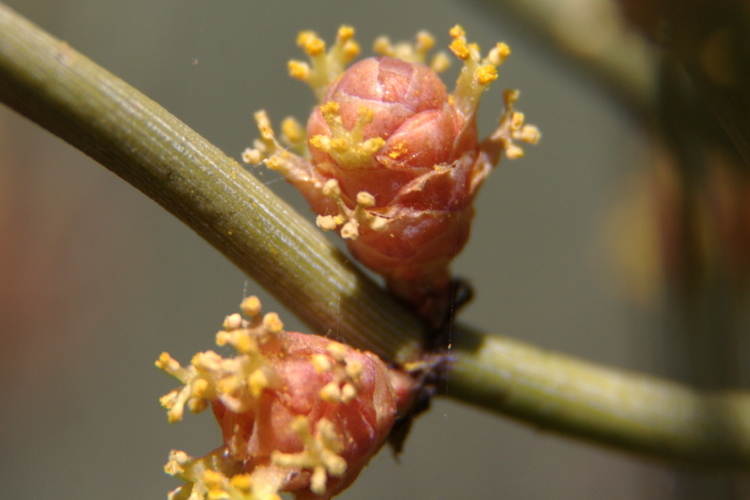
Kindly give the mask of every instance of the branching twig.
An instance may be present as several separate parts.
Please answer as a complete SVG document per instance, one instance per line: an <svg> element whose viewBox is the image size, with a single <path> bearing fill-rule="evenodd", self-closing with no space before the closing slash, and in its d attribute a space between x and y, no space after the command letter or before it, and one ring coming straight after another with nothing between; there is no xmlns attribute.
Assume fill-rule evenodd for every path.
<svg viewBox="0 0 750 500"><path fill-rule="evenodd" d="M315 229L230 159L151 100L0 4L0 100L91 156L169 210L280 299L316 331L325 333L334 323L345 340L397 361L407 359L418 350L419 321L401 309L369 280L349 266ZM711 465L746 467L750 464L750 394L702 394L683 386L626 373L542 351L509 340L483 335L461 326L454 336L454 362L448 381L449 396L516 417L539 426L654 457Z"/></svg>

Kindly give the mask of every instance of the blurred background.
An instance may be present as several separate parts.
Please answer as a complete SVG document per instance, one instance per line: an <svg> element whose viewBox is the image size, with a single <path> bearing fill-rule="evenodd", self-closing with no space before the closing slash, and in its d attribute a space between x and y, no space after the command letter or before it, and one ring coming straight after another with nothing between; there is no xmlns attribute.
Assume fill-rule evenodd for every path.
<svg viewBox="0 0 750 500"><path fill-rule="evenodd" d="M716 146L708 156L718 168L696 174L702 189L690 191L676 156L655 131L660 119L654 109L656 51L635 33L625 33L615 6L606 1L532 2L560 23L540 29L544 17L524 16L493 3L438 0L320 1L256 0L9 0L5 3L143 92L236 159L256 136L252 112L265 108L276 125L288 114L305 120L315 101L308 87L286 75L286 60L304 57L294 43L298 30L312 29L331 42L340 23L354 25L365 56L376 36L385 34L404 41L426 28L446 47L449 28L458 22L483 49L505 40L514 51L482 103L479 129L488 134L500 113L503 88L520 88L519 109L542 130L543 140L520 161L503 161L479 194L471 242L453 266L456 274L470 279L477 296L462 314L463 320L479 328L594 361L711 386L748 386L745 298L745 268L746 233L744 174L731 154ZM157 399L177 385L152 365L163 350L186 363L195 352L209 349L225 315L235 312L244 295L259 294L266 311L277 310L290 330L305 330L303 325L201 239L150 200L83 155L6 108L0 106L0 465L3 498L113 499L162 498L180 483L161 469L173 447L198 457L220 445L220 433L210 414L188 415L182 423L170 426ZM608 499L748 498L747 479L682 470L571 440L444 399L436 399L431 410L417 421L398 463L385 448L341 499L430 499L489 498ZM256 170L258 177L308 215L302 198L274 173ZM456 63L445 79L450 90L456 75Z"/></svg>

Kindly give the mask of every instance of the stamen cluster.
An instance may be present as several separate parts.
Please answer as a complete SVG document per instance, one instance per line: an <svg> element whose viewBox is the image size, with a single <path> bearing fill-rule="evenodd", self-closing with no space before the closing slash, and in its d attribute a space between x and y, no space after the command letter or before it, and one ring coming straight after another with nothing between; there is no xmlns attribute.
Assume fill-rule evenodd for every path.
<svg viewBox="0 0 750 500"><path fill-rule="evenodd" d="M228 316L216 338L218 346L232 346L238 353L227 359L212 351L196 354L189 366L184 367L164 352L156 364L161 369L180 380L183 385L161 398L162 405L167 408L169 421L182 420L185 407L198 413L210 405L222 431L224 445L204 458L192 458L183 452L172 451L166 471L187 483L170 494L170 498L197 500L219 498L251 500L279 499L279 492L290 491L299 499L329 498L349 485L382 445L400 411L405 411L410 399L411 378L386 366L377 356L319 336L285 331L276 313L262 314L258 297L248 297L241 305L245 318L238 314Z"/></svg>
<svg viewBox="0 0 750 500"><path fill-rule="evenodd" d="M450 95L435 71L447 68L448 60L443 53L432 58L429 68L424 62L435 41L425 32L418 33L415 44L393 44L386 38L377 39L374 50L382 56L362 60L345 69L358 52L352 27L341 27L334 45L326 52L325 43L312 32L302 32L297 41L310 58L310 63L292 61L289 66L291 75L310 84L319 102L308 120L306 134L296 122L287 119L282 126L282 138L298 155L278 143L265 112L255 114L262 137L242 156L249 164L263 161L270 168L280 171L307 199L318 218L318 225L325 230L338 230L354 256L366 266L384 276L390 290L431 322L442 318L450 301L448 265L466 244L474 212L472 202L481 184L505 151L508 158L519 158L524 152L514 141L536 143L540 134L535 127L524 124L524 115L512 109L519 92L505 91L505 109L497 129L487 138L479 142L475 118L480 96L497 77L497 69L511 52L507 45L499 43L484 58L477 44L468 43L460 25L451 29L451 50L463 64L454 92Z"/></svg>

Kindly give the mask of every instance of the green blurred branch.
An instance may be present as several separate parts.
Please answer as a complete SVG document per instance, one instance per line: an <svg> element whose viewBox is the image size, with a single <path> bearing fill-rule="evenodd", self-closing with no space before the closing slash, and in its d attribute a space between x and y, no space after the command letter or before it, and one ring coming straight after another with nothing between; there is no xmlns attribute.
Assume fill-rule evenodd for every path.
<svg viewBox="0 0 750 500"><path fill-rule="evenodd" d="M599 0L578 0L574 2L562 2L554 0L473 0L481 6L483 13L493 15L499 19L507 18L509 13L519 22L556 58L560 57L599 84L601 88L622 105L623 109L650 125L654 120L657 105L658 59L649 44L625 25L613 3Z"/></svg>
<svg viewBox="0 0 750 500"><path fill-rule="evenodd" d="M324 333L333 325L348 342L399 362L418 354L419 321L390 300L374 283L345 263L345 259L308 223L229 158L153 102L67 46L44 33L0 3L0 100L103 164L182 220L256 281L279 298L318 333ZM750 461L750 395L701 394L682 386L600 367L459 327L454 337L453 364L448 383L449 396L553 430L651 456L703 464L746 467Z"/></svg>

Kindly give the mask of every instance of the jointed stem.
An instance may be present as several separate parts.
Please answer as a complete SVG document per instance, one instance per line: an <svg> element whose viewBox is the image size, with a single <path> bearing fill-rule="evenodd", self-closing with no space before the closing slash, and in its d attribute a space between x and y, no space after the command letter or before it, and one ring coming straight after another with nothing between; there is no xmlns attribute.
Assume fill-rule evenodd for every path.
<svg viewBox="0 0 750 500"><path fill-rule="evenodd" d="M687 386L635 373L618 370L550 352L506 338L485 335L465 326L459 326L453 337L453 366L447 384L447 396L517 418L542 429L559 432L654 458L713 468L748 469L750 465L750 394L741 391L701 392Z"/></svg>
<svg viewBox="0 0 750 500"><path fill-rule="evenodd" d="M303 319L316 332L324 334L335 325L336 333L350 343L395 361L405 361L418 352L419 322L390 299L374 283L346 264L343 257L308 223L228 157L148 98L0 4L0 100L100 162L179 218ZM750 394L703 394L680 385L614 370L542 351L506 339L490 337L461 326L454 336L453 364L448 383L448 395L553 430L654 457L714 466L748 467L750 463Z"/></svg>

